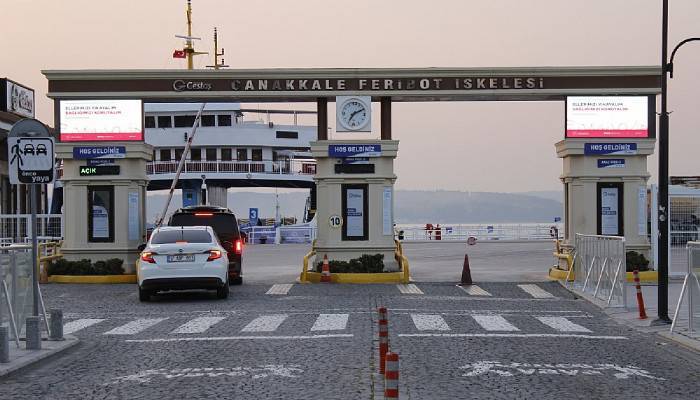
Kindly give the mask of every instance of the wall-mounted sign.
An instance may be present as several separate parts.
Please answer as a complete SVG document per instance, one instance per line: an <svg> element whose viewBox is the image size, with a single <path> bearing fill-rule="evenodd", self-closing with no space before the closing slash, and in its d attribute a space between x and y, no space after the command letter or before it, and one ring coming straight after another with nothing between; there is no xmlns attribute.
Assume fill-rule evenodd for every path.
<svg viewBox="0 0 700 400"><path fill-rule="evenodd" d="M566 98L566 138L645 138L650 137L650 124L650 110L649 96L595 96L575 97L571 96Z"/></svg>
<svg viewBox="0 0 700 400"><path fill-rule="evenodd" d="M584 155L634 155L638 154L637 149L637 143L584 143Z"/></svg>
<svg viewBox="0 0 700 400"><path fill-rule="evenodd" d="M393 217L392 213L393 205L393 191L392 187L383 187L382 207L383 235L393 236Z"/></svg>
<svg viewBox="0 0 700 400"><path fill-rule="evenodd" d="M60 136L60 142L82 141L143 141L143 113L141 100L61 100L59 104Z"/></svg>
<svg viewBox="0 0 700 400"><path fill-rule="evenodd" d="M93 166L110 164L114 164L115 160L113 159L99 158L97 159L87 159L87 165L89 166Z"/></svg>
<svg viewBox="0 0 700 400"><path fill-rule="evenodd" d="M328 149L329 157L339 158L356 157L381 157L381 144L331 144Z"/></svg>
<svg viewBox="0 0 700 400"><path fill-rule="evenodd" d="M346 205L345 212L346 210L347 228L346 235L349 237L362 237L365 235L364 226L364 215L365 211L364 206L364 190L360 188L354 189L348 188L346 192Z"/></svg>
<svg viewBox="0 0 700 400"><path fill-rule="evenodd" d="M80 147L73 147L73 159L103 159L126 158L126 146L82 146Z"/></svg>
<svg viewBox="0 0 700 400"><path fill-rule="evenodd" d="M624 236L624 186L622 182L599 182L597 186L597 234L603 235Z"/></svg>
<svg viewBox="0 0 700 400"><path fill-rule="evenodd" d="M54 139L50 137L29 138L25 137L7 137L9 168L9 175L10 183L14 184L25 183L51 183L54 178Z"/></svg>
<svg viewBox="0 0 700 400"><path fill-rule="evenodd" d="M375 164L334 164L334 172L337 174L375 174Z"/></svg>
<svg viewBox="0 0 700 400"><path fill-rule="evenodd" d="M257 226L259 217L259 209L257 208L249 208L249 225L252 226Z"/></svg>
<svg viewBox="0 0 700 400"><path fill-rule="evenodd" d="M343 225L343 220L341 216L335 215L333 215L329 217L329 226L332 228L339 228Z"/></svg>
<svg viewBox="0 0 700 400"><path fill-rule="evenodd" d="M93 176L116 175L120 174L120 165L99 165L97 166L80 166L79 175L82 176Z"/></svg>
<svg viewBox="0 0 700 400"><path fill-rule="evenodd" d="M345 164L369 164L369 157L348 157L342 159L342 163Z"/></svg>
<svg viewBox="0 0 700 400"><path fill-rule="evenodd" d="M33 89L28 88L8 79L0 79L0 111L4 111L28 118L34 118L35 114L35 102Z"/></svg>
<svg viewBox="0 0 700 400"><path fill-rule="evenodd" d="M597 163L598 168L624 168L625 166L625 159L599 159L598 158Z"/></svg>

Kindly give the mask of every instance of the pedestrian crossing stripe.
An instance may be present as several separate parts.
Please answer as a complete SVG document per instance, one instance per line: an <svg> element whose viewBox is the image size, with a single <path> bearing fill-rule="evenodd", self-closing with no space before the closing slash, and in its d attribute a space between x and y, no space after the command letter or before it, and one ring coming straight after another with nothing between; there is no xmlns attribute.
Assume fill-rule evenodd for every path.
<svg viewBox="0 0 700 400"><path fill-rule="evenodd" d="M476 285L457 285L458 289L459 288L471 296L492 296L489 292Z"/></svg>
<svg viewBox="0 0 700 400"><path fill-rule="evenodd" d="M503 315L497 314L463 314L451 318L469 318L476 322L480 329L489 332L517 332L521 330ZM244 333L271 333L279 330L280 326L288 319L295 317L287 314L271 314L258 316L246 324L239 332ZM445 319L444 314L436 313L410 313L410 319L414 328L419 331L432 332L447 332L453 330ZM570 321L571 317L530 315L548 329L546 332L554 331L567 334L592 333L591 329ZM213 327L223 322L229 317L215 316L200 316L190 320L172 330L170 335L204 334ZM312 332L321 332L342 331L347 329L350 313L335 313L333 314L317 314L312 326L308 329ZM164 322L170 318L140 318L115 327L102 334L105 335L119 335L124 336L135 335ZM71 334L98 324L103 323L107 319L87 318L67 322L64 326L64 334Z"/></svg>
<svg viewBox="0 0 700 400"><path fill-rule="evenodd" d="M397 287L402 294L417 294L421 295L425 293L414 284L398 284Z"/></svg>
<svg viewBox="0 0 700 400"><path fill-rule="evenodd" d="M266 293L266 294L271 295L287 295L289 291L293 286L293 284L274 284Z"/></svg>
<svg viewBox="0 0 700 400"><path fill-rule="evenodd" d="M554 295L546 291L535 284L519 284L518 287L530 295L534 298L540 299L549 298L554 298Z"/></svg>

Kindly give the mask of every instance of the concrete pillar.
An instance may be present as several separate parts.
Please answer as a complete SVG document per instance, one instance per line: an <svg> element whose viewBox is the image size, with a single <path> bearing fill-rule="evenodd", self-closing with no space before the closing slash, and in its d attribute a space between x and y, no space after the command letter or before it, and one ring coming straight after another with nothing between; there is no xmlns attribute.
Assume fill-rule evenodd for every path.
<svg viewBox="0 0 700 400"><path fill-rule="evenodd" d="M207 184L207 196L209 205L217 206L227 208L227 188L222 186L215 186L211 184Z"/></svg>
<svg viewBox="0 0 700 400"><path fill-rule="evenodd" d="M30 316L26 318L26 350L41 350L41 340L40 317Z"/></svg>
<svg viewBox="0 0 700 400"><path fill-rule="evenodd" d="M619 227L620 234L625 237L627 249L637 251L649 258L650 244L647 234L647 185L650 175L647 169L647 157L654 152L655 139L567 139L556 143L557 156L563 159L563 171L560 178L564 184L565 192L565 244L572 246L576 234L604 234L601 229L605 226L601 215L601 190L612 187L622 198L619 211L621 215ZM620 144L628 145L626 150L608 154L595 154L591 149L592 145L603 145L610 146Z"/></svg>
<svg viewBox="0 0 700 400"><path fill-rule="evenodd" d="M153 153L152 146L145 143L121 143L106 143L93 146L87 144L57 143L56 148L57 158L63 159L64 211L64 240L62 250L64 257L69 260L91 259L93 262L113 258L123 259L125 272L133 274L135 261L139 254L138 246L145 241L145 208L147 180L146 173L146 163L150 161ZM119 166L118 174L81 176L80 169L88 164L86 159L73 159L73 147L125 147L124 158L115 158L112 165ZM88 194L98 186L112 192L112 210L108 221L102 218L93 229L98 231L109 232L109 234L100 233L98 238L90 237L89 221L101 212L99 208L90 210L88 204Z"/></svg>
<svg viewBox="0 0 700 400"><path fill-rule="evenodd" d="M9 363L9 327L0 326L0 363Z"/></svg>
<svg viewBox="0 0 700 400"><path fill-rule="evenodd" d="M51 309L50 312L50 332L49 332L51 340L63 340L63 315L62 310L58 309Z"/></svg>

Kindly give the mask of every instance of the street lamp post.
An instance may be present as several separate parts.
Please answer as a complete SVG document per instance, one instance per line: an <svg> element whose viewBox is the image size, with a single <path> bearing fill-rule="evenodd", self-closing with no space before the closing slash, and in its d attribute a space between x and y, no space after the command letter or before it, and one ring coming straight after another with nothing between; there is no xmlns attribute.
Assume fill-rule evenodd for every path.
<svg viewBox="0 0 700 400"><path fill-rule="evenodd" d="M668 312L668 245L669 239L668 222L669 198L668 194L669 174L669 114L667 108L667 73L673 79L673 60L678 49L686 43L694 41L700 41L700 38L689 38L682 41L673 49L670 59L667 63L668 49L668 0L663 0L662 13L662 45L661 66L662 70L661 83L661 110L659 120L659 183L658 200L659 208L658 213L659 223L658 258L659 262L658 268L658 318L660 322L670 323Z"/></svg>

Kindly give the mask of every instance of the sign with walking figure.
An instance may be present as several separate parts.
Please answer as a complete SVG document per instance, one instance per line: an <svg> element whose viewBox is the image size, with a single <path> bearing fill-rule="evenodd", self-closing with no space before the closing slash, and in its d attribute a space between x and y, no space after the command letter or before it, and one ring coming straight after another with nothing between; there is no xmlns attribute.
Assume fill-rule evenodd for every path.
<svg viewBox="0 0 700 400"><path fill-rule="evenodd" d="M44 125L34 120L23 120L14 125L8 138L9 179L11 184L33 184L52 183L54 176L54 139L48 136L48 131Z"/></svg>

